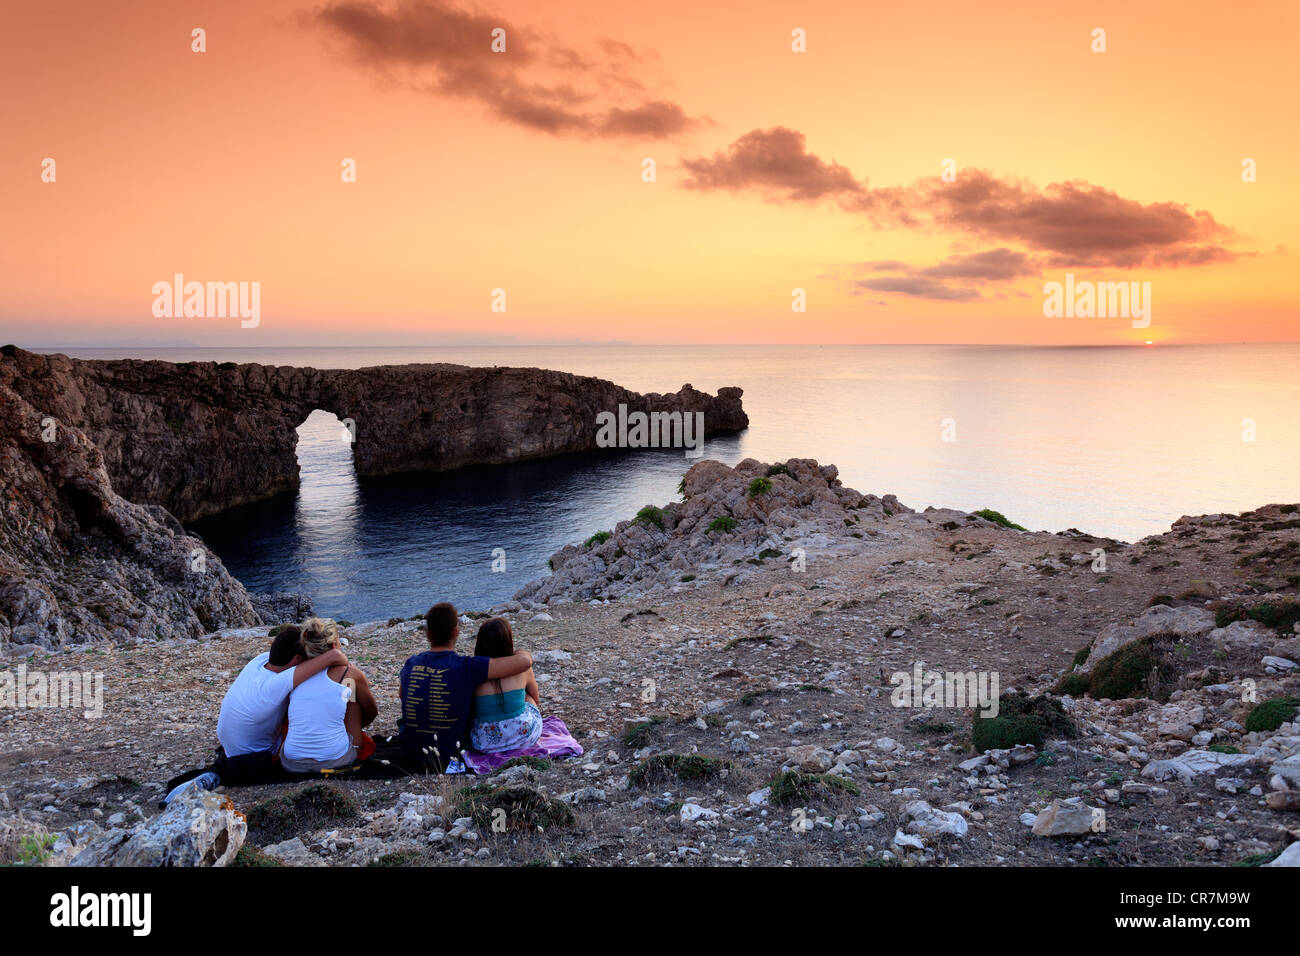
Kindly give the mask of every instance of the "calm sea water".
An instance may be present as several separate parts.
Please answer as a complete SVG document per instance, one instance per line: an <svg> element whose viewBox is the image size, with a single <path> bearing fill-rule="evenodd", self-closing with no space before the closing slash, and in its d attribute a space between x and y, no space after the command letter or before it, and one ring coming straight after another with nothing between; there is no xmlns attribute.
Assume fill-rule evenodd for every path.
<svg viewBox="0 0 1300 956"><path fill-rule="evenodd" d="M527 346L523 347L62 350L86 358L137 357L339 367L426 362L536 366L607 378L637 391L673 391L686 382L705 390L740 385L751 424L746 433L708 442L705 455L731 464L747 456L766 461L805 456L837 464L845 484L867 493L894 493L911 507L995 508L1026 527L1056 531L1071 527L1128 540L1165 530L1179 515L1241 510L1300 497L1300 345L1033 348L968 346L746 347ZM546 573L546 559L558 548L629 517L644 504L675 500L677 482L689 463L679 451L596 454L437 475L357 480L334 416L316 411L299 430L300 493L235 510L195 527L249 589L304 591L314 596L318 613L359 621L420 612L437 599L476 609L505 599L525 581ZM505 571L493 571L493 550L504 549Z"/></svg>

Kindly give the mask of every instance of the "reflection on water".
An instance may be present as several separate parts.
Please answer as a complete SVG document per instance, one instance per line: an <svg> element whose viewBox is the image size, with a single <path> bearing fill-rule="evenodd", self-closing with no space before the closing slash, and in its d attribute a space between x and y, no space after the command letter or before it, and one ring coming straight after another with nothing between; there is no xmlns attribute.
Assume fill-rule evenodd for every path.
<svg viewBox="0 0 1300 956"><path fill-rule="evenodd" d="M838 465L844 483L865 493L894 493L910 507L994 508L1028 528L1058 531L1073 527L1130 541L1165 530L1181 515L1233 511L1300 500L1300 345L1133 348L897 347L566 347L379 349L160 350L149 356L174 360L233 360L339 368L418 361L543 367L606 378L637 391L673 391L686 381L707 391L740 385L752 426L742 435L708 440L705 455L731 464L746 456L769 462L803 456ZM199 528L235 574L256 590L285 589L312 592L321 610L354 620L417 612L442 597L480 608L505 599L525 581L545 572L545 561L558 548L630 517L643 505L674 500L677 481L689 462L671 451L581 456L456 473L354 481L338 425L326 418L318 436L314 417L301 439L302 492L206 521ZM506 572L491 573L491 551L506 549ZM956 441L943 442L943 420L951 419Z"/></svg>
<svg viewBox="0 0 1300 956"><path fill-rule="evenodd" d="M469 468L441 474L413 474L357 479L349 445L340 439L341 425L333 415L316 410L299 429L300 490L296 493L241 507L196 523L194 527L250 591L298 591L312 595L317 613L358 622L423 613L434 601L449 600L462 608L483 609L508 598L524 583L547 573L547 560L557 549L631 517L645 504L676 500L676 485L692 462L679 450L579 454L505 466ZM732 463L738 460L737 436L707 441L705 455ZM504 549L504 570L493 571L494 549Z"/></svg>

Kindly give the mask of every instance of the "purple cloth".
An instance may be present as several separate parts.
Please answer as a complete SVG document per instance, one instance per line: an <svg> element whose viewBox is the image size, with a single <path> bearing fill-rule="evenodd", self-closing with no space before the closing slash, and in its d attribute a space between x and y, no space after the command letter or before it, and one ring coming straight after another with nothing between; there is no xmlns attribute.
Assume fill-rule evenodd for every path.
<svg viewBox="0 0 1300 956"><path fill-rule="evenodd" d="M513 758L529 756L550 759L556 759L582 755L584 751L580 744L573 738L564 722L559 717L549 716L543 719L543 729L537 743L529 747L515 750L490 753L467 750L463 752L467 766L477 774L491 773Z"/></svg>

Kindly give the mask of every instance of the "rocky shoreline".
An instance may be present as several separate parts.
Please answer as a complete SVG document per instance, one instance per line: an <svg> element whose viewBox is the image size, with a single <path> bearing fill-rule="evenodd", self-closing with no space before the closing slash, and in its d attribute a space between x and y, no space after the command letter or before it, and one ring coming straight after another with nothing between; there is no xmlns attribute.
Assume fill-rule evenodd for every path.
<svg viewBox="0 0 1300 956"><path fill-rule="evenodd" d="M653 509L555 554L552 575L527 586L507 605L468 611L467 630L485 613L505 613L536 660L545 711L563 716L587 752L576 760L516 765L488 778L440 777L221 790L165 815L154 809L164 780L210 752L219 699L240 665L265 645L266 627L223 628L202 637L24 652L26 667L96 670L104 675L105 712L96 725L65 708L0 709L0 847L42 846L29 863L163 862L277 865L547 864L552 865L1289 865L1300 861L1300 542L1300 507L1273 504L1248 513L1181 518L1168 532L1130 544L1073 532L1053 534L1018 531L999 515L910 507L841 487L833 467L798 459L776 464L698 462L684 478L682 501ZM348 653L372 678L380 708L377 730L392 729L399 664L422 644L415 607L389 620L347 628ZM970 707L898 706L896 674L997 674L1000 714L982 719Z"/></svg>
<svg viewBox="0 0 1300 956"><path fill-rule="evenodd" d="M3 346L0 360L0 649L55 648L85 642L194 638L219 629L282 621L285 596L251 597L201 539L180 523L297 488L296 429L316 407L333 411L351 430L356 470L363 476L497 464L595 449L600 415L621 408L702 420L703 436L746 428L740 388L723 388L714 396L685 385L675 394L638 394L601 379L537 369L415 365L329 370L251 364L74 359Z"/></svg>

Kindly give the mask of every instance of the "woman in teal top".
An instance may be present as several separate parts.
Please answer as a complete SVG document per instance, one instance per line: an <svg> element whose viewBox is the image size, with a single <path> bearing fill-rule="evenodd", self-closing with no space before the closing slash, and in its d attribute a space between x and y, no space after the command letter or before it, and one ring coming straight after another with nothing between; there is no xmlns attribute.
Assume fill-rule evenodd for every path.
<svg viewBox="0 0 1300 956"><path fill-rule="evenodd" d="M535 745L542 732L539 691L532 668L520 674L482 683L475 690L471 711L470 743L473 749L482 752L500 752L527 748ZM513 636L509 621L497 616L484 622L478 631L474 655L492 658L507 657L514 655Z"/></svg>

